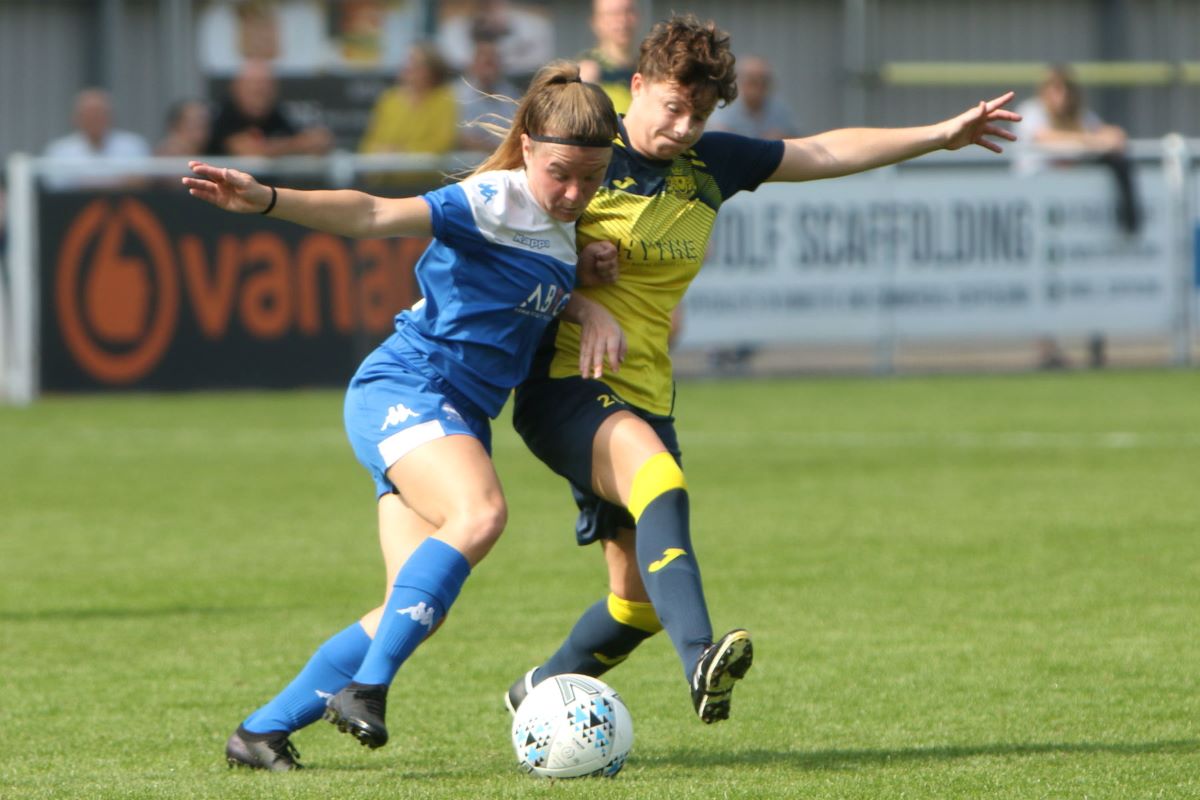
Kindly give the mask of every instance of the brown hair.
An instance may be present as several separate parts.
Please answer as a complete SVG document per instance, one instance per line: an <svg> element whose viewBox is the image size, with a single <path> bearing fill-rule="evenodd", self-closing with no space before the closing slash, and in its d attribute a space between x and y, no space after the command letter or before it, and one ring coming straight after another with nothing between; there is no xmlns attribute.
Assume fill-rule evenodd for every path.
<svg viewBox="0 0 1200 800"><path fill-rule="evenodd" d="M433 86L440 86L448 81L451 75L450 67L435 43L428 41L419 41L411 44L411 49L417 53L424 61L431 74Z"/></svg>
<svg viewBox="0 0 1200 800"><path fill-rule="evenodd" d="M1053 84L1058 84L1064 92L1064 102L1062 108L1052 121L1056 125L1067 125L1080 123L1083 110L1083 91L1070 67L1063 64L1056 64L1048 67L1046 74L1038 89L1042 89Z"/></svg>
<svg viewBox="0 0 1200 800"><path fill-rule="evenodd" d="M494 153L476 168L472 174L494 170L514 169L523 165L521 135L550 136L583 142L610 143L617 135L617 117L611 101L599 86L580 82L578 65L568 61L555 61L541 68L532 79L529 89L516 108L511 124L506 128L494 123L478 121L473 124L504 138Z"/></svg>
<svg viewBox="0 0 1200 800"><path fill-rule="evenodd" d="M692 14L672 16L669 20L656 24L641 45L637 70L646 80L656 82L671 81L690 91L693 104L699 108L714 106L720 100L724 106L730 104L737 96L735 58L730 49L730 36L712 21L701 22Z"/></svg>

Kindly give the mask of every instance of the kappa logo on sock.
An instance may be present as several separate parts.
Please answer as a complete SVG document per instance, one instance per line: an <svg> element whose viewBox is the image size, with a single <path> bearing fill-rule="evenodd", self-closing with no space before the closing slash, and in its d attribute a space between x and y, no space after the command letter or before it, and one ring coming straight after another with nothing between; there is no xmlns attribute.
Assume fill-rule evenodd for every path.
<svg viewBox="0 0 1200 800"><path fill-rule="evenodd" d="M419 413L413 411L402 404L397 404L389 408L386 419L381 426L380 432L391 426L400 424L413 417L419 416Z"/></svg>
<svg viewBox="0 0 1200 800"><path fill-rule="evenodd" d="M681 556L687 555L685 550L678 548L668 548L664 550L662 558L653 562L648 565L648 572L654 573L662 569L674 560Z"/></svg>
<svg viewBox="0 0 1200 800"><path fill-rule="evenodd" d="M333 693L320 690L321 689L315 689L314 692L319 698L327 701L334 696Z"/></svg>
<svg viewBox="0 0 1200 800"><path fill-rule="evenodd" d="M403 615L408 614L414 622L431 629L434 621L435 608L427 606L423 601L414 606L398 610L397 613Z"/></svg>

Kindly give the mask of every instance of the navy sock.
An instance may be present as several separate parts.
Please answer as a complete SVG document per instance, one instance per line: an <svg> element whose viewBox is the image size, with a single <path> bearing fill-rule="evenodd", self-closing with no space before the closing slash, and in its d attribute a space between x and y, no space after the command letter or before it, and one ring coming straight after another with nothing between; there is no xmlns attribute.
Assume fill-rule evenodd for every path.
<svg viewBox="0 0 1200 800"><path fill-rule="evenodd" d="M416 549L401 568L386 606L375 638L353 679L355 683L373 685L390 684L400 666L432 630L453 603L470 572L470 567L465 557L451 545L429 537Z"/></svg>
<svg viewBox="0 0 1200 800"><path fill-rule="evenodd" d="M694 555L689 530L689 503L686 489L674 488L660 494L646 504L637 519L636 554L643 582L658 617L676 649L688 680L702 652L712 641L712 631L697 562Z"/></svg>
<svg viewBox="0 0 1200 800"><path fill-rule="evenodd" d="M347 685L368 651L371 640L358 621L329 639L318 648L305 666L286 688L265 705L250 715L243 723L243 727L251 733L293 732L319 719L323 714L328 697Z"/></svg>
<svg viewBox="0 0 1200 800"><path fill-rule="evenodd" d="M549 659L535 671L533 678L535 683L548 676L570 673L583 674L598 677L624 660L643 641L661 629L650 603L632 603L610 595L591 606L578 620L567 639Z"/></svg>

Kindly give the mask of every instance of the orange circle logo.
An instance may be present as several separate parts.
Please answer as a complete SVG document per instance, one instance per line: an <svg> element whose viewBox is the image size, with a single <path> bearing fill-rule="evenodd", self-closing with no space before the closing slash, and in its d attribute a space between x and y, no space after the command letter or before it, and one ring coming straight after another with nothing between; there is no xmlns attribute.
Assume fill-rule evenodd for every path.
<svg viewBox="0 0 1200 800"><path fill-rule="evenodd" d="M125 198L114 211L107 200L93 200L73 221L64 239L57 264L55 294L59 327L69 351L88 374L104 383L125 384L137 381L158 364L171 342L178 321L179 305L178 277L167 233L146 206L131 198ZM136 238L144 255L133 255L139 248L125 246L130 235Z"/></svg>

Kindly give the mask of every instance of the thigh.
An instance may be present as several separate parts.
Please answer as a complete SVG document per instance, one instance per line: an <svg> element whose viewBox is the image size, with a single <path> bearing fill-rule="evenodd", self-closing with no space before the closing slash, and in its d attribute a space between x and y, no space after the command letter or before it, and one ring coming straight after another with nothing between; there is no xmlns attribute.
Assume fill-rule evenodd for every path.
<svg viewBox="0 0 1200 800"><path fill-rule="evenodd" d="M597 431L593 441L591 473L593 490L602 498L622 506L627 506L634 478L642 465L652 456L669 451L650 424L632 412L623 412L609 417Z"/></svg>
<svg viewBox="0 0 1200 800"><path fill-rule="evenodd" d="M531 380L517 388L513 408L513 425L531 452L557 474L568 479L572 484L585 490L591 488L592 451L595 434L608 418L632 407L621 401L603 381L577 377Z"/></svg>
<svg viewBox="0 0 1200 800"><path fill-rule="evenodd" d="M386 475L408 508L439 530L436 535L462 552L473 567L486 553L494 539L490 532L498 533L506 513L502 489L489 454L477 438L466 435L450 435L420 444L390 466Z"/></svg>

